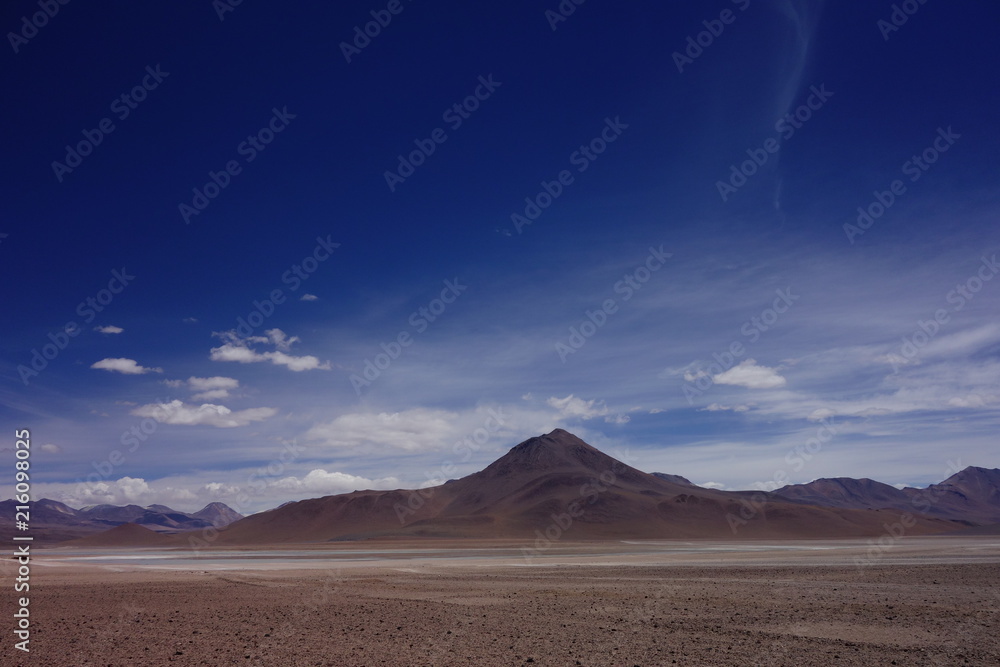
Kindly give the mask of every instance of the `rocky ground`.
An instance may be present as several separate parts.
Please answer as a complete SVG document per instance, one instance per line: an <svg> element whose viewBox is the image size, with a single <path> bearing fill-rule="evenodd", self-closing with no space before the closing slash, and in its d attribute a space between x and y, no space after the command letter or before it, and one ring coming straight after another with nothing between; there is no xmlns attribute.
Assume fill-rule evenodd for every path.
<svg viewBox="0 0 1000 667"><path fill-rule="evenodd" d="M760 554L752 560L735 558L699 565L695 555L681 563L593 556L562 563L546 558L531 566L511 560L491 562L471 560L432 564L402 560L350 565L329 561L329 567L285 572L269 570L183 572L131 571L68 567L37 568L32 581L32 652L27 661L6 642L3 664L66 665L327 665L332 667L394 665L643 665L1000 665L1000 562L948 562L946 557L919 564L888 559L863 567L821 561L769 564Z"/></svg>

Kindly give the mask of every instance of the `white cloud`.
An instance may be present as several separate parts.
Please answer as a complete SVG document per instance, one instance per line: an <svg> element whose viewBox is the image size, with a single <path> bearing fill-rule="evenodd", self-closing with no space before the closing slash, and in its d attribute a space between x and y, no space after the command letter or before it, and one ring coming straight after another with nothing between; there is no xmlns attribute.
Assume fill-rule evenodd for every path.
<svg viewBox="0 0 1000 667"><path fill-rule="evenodd" d="M709 482L701 483L696 485L698 486L711 489L716 489L721 490L726 489L726 485L722 483L714 482Z"/></svg>
<svg viewBox="0 0 1000 667"><path fill-rule="evenodd" d="M218 376L204 378L194 377L188 378L187 383L190 389L197 392L191 397L195 400L205 401L222 399L230 397L230 391L239 388L239 381L233 378Z"/></svg>
<svg viewBox="0 0 1000 667"><path fill-rule="evenodd" d="M265 331L266 332L268 339L278 350L288 351L292 344L300 341L299 337L295 336L289 337L280 329L275 328Z"/></svg>
<svg viewBox="0 0 1000 667"><path fill-rule="evenodd" d="M230 397L230 391L239 388L239 381L233 378L217 376L203 378L191 376L186 380L163 380L164 384L173 388L180 388L186 386L194 393L192 399L202 401L217 400Z"/></svg>
<svg viewBox="0 0 1000 667"><path fill-rule="evenodd" d="M301 301L316 301L320 298L315 295L307 293L303 294L300 298Z"/></svg>
<svg viewBox="0 0 1000 667"><path fill-rule="evenodd" d="M313 426L305 435L306 440L321 441L326 446L339 449L354 449L399 450L411 452L437 450L451 445L453 439L460 435L455 425L458 415L448 411L418 408L392 413L354 413L342 415L330 422Z"/></svg>
<svg viewBox="0 0 1000 667"><path fill-rule="evenodd" d="M188 386L195 391L204 391L218 389L231 390L239 387L239 383L237 379L221 376L217 376L201 378L192 376L187 381Z"/></svg>
<svg viewBox="0 0 1000 667"><path fill-rule="evenodd" d="M189 490L169 486L156 489L143 478L123 477L117 480L111 480L82 484L54 484L46 492L48 497L55 498L72 507L81 507L100 504L126 505L133 504L144 506L155 503L167 504L168 503L197 501L197 496Z"/></svg>
<svg viewBox="0 0 1000 667"><path fill-rule="evenodd" d="M118 334L123 333L124 329L120 327L112 325L105 326L98 326L94 328L97 332L108 334Z"/></svg>
<svg viewBox="0 0 1000 667"><path fill-rule="evenodd" d="M176 425L207 425L223 428L244 426L252 422L262 421L278 414L275 408L256 408L234 411L224 406L206 403L198 406L183 403L177 399L168 403L157 403L140 406L130 411L133 415L152 418L160 423Z"/></svg>
<svg viewBox="0 0 1000 667"><path fill-rule="evenodd" d="M746 412L750 410L750 406L746 405L728 406L717 403L713 403L708 406L699 410L700 411L716 412L719 411L730 411L740 413Z"/></svg>
<svg viewBox="0 0 1000 667"><path fill-rule="evenodd" d="M826 420L835 415L836 413L832 410L828 408L819 408L810 413L807 418L809 421L816 422Z"/></svg>
<svg viewBox="0 0 1000 667"><path fill-rule="evenodd" d="M957 408L982 408L996 401L996 397L987 395L975 394L970 394L960 397L954 397L948 400L948 405Z"/></svg>
<svg viewBox="0 0 1000 667"><path fill-rule="evenodd" d="M303 493L327 495L351 492L357 490L399 488L401 482L396 478L392 477L375 480L339 472L329 472L323 469L314 469L301 478L289 476L276 480L271 485L275 490Z"/></svg>
<svg viewBox="0 0 1000 667"><path fill-rule="evenodd" d="M311 370L331 370L330 362L322 362L316 357L311 355L297 356L286 354L292 345L300 340L295 336L289 337L280 329L266 330L267 336L253 336L241 339L235 331L217 332L212 334L224 341L220 347L211 348L210 360L243 363L259 363L269 361L276 365L283 365L296 372ZM272 352L259 352L249 346L255 343L268 343L274 345L277 350Z"/></svg>
<svg viewBox="0 0 1000 667"><path fill-rule="evenodd" d="M50 443L42 444L40 448L42 452L57 454L62 452L62 448L56 444Z"/></svg>
<svg viewBox="0 0 1000 667"><path fill-rule="evenodd" d="M713 376L713 381L717 384L741 386L752 389L765 389L781 387L786 384L785 378L779 375L776 369L764 366L757 366L755 359L747 359L736 366L720 374Z"/></svg>
<svg viewBox="0 0 1000 667"><path fill-rule="evenodd" d="M228 391L224 389L216 389L197 393L192 395L192 400L204 401L219 400L230 397L230 395Z"/></svg>
<svg viewBox="0 0 1000 667"><path fill-rule="evenodd" d="M609 410L603 401L589 400L589 401L576 397L572 393L564 398L550 397L546 402L549 406L558 410L560 418L579 418L585 420L607 415L609 414Z"/></svg>
<svg viewBox="0 0 1000 667"><path fill-rule="evenodd" d="M162 368L148 368L140 366L135 360L124 358L107 358L90 365L94 369L102 369L107 371L133 375L142 374L153 372L160 373L164 372Z"/></svg>

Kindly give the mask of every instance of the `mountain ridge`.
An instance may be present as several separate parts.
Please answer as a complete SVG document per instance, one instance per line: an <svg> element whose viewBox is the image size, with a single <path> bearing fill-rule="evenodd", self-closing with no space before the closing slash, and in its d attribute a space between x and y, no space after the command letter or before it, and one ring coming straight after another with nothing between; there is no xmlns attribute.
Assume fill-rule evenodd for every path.
<svg viewBox="0 0 1000 667"><path fill-rule="evenodd" d="M554 525L573 539L764 538L876 536L884 532L884 526L900 519L898 513L887 510L861 511L856 509L808 505L767 492L721 491L642 472L606 454L560 428L517 444L482 470L438 486L416 490L360 491L294 502L236 521L218 534L218 545L309 542L396 537L486 537L527 538ZM912 535L953 531L963 527L950 521L919 516L909 530Z"/></svg>

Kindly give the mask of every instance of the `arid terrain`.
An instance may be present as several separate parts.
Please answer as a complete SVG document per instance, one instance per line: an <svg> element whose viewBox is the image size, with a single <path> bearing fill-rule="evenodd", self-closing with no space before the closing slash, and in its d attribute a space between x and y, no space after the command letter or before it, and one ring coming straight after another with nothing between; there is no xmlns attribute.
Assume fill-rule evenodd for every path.
<svg viewBox="0 0 1000 667"><path fill-rule="evenodd" d="M164 552L49 550L36 556L32 592L32 653L4 664L65 665L520 665L991 665L1000 663L1000 542L994 537L909 537L877 550L866 540L775 542L677 542L561 543L527 558L518 543L365 543L296 551L282 560L269 550L195 553L180 550L164 560Z"/></svg>

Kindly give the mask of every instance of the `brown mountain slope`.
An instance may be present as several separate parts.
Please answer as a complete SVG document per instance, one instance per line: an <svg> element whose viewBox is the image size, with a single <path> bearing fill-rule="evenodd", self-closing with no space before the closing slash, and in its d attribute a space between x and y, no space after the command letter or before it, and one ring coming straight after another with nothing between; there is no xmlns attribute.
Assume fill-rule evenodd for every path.
<svg viewBox="0 0 1000 667"><path fill-rule="evenodd" d="M774 494L809 504L824 506L859 509L891 509L912 510L909 497L901 489L866 478L859 479L849 478L821 478L807 484L789 485L776 490Z"/></svg>
<svg viewBox="0 0 1000 667"><path fill-rule="evenodd" d="M131 523L126 523L96 534L64 542L59 546L92 547L169 547L178 546L177 536L164 535L139 525Z"/></svg>
<svg viewBox="0 0 1000 667"><path fill-rule="evenodd" d="M909 487L901 489L867 479L858 480L849 478L819 479L806 484L788 485L773 492L779 496L819 506L859 509L892 509L900 511L918 512L928 516L981 526L1000 523L1000 469L968 467L941 482L921 489Z"/></svg>
<svg viewBox="0 0 1000 667"><path fill-rule="evenodd" d="M235 522L221 532L217 545L310 542L373 537L406 536L534 539L541 533L577 540L604 539L723 538L779 538L877 536L886 532L885 525L900 521L900 511L869 511L804 505L772 494L716 491L668 481L637 470L597 450L570 433L559 429L519 444L482 471L439 486L421 490L363 491L291 503ZM919 517L906 534L923 534L956 530L955 523Z"/></svg>

